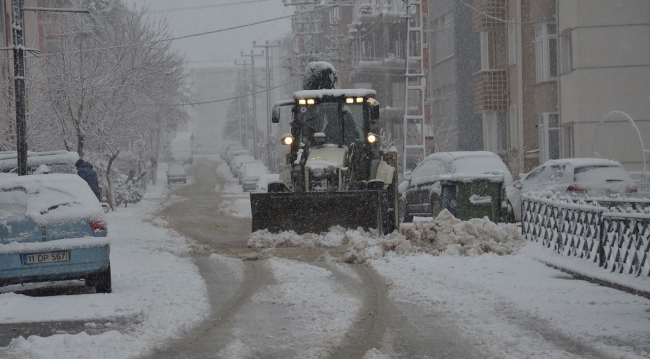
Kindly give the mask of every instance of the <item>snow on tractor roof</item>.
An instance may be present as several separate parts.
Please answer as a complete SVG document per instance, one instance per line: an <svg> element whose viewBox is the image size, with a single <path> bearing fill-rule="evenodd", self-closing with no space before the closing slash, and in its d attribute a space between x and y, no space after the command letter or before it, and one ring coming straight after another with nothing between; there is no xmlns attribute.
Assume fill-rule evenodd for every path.
<svg viewBox="0 0 650 359"><path fill-rule="evenodd" d="M328 97L326 96L335 97L347 96L350 97L355 97L376 96L376 91L371 89L330 89L328 90L305 90L297 91L293 94L295 99L319 98Z"/></svg>

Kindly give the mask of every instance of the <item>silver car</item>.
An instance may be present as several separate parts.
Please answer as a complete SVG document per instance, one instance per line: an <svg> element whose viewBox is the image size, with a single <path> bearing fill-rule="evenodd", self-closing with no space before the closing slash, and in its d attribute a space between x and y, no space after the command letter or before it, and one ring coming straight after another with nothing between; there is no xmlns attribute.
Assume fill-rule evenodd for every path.
<svg viewBox="0 0 650 359"><path fill-rule="evenodd" d="M615 194L623 196L636 194L638 188L630 175L619 162L607 159L593 158L572 158L547 161L542 165L535 168L527 174L523 175L521 179L505 189L509 203L512 207L515 221L521 221L521 200L522 194L532 191L543 190L565 194L591 196L607 196Z"/></svg>

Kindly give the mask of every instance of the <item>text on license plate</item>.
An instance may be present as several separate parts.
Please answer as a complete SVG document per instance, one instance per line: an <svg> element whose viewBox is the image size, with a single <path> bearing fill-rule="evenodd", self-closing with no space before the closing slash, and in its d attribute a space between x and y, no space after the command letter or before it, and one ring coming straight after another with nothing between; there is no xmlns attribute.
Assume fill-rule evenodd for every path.
<svg viewBox="0 0 650 359"><path fill-rule="evenodd" d="M24 264L35 264L55 262L64 262L68 261L68 256L69 258L68 252L55 252L51 253L29 254L23 255L23 260Z"/></svg>

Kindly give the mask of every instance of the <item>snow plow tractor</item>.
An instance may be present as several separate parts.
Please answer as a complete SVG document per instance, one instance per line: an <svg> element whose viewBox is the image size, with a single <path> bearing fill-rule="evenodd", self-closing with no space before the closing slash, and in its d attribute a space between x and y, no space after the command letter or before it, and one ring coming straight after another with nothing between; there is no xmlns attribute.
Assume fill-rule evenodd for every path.
<svg viewBox="0 0 650 359"><path fill-rule="evenodd" d="M377 229L381 233L389 233L399 227L398 213L397 150L382 150L379 134L379 104L375 99L376 91L367 89L333 89L337 72L328 62L318 62L307 65L304 90L295 92L292 100L275 104L272 115L272 122L279 123L281 108L291 111L290 133L281 138L281 143L289 148L286 158L286 164L280 172L280 181L268 183L268 193L251 193L252 231L268 229L271 233L292 230L298 233L319 233L337 225L347 228Z"/></svg>

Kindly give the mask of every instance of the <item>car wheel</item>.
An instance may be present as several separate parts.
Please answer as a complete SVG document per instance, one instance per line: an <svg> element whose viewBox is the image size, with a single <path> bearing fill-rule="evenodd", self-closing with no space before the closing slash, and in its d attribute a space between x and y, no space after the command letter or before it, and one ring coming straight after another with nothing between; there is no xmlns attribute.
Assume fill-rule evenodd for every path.
<svg viewBox="0 0 650 359"><path fill-rule="evenodd" d="M96 293L112 293L112 288L111 273L110 262L108 268L103 272L91 275L86 279L86 286L94 286Z"/></svg>

